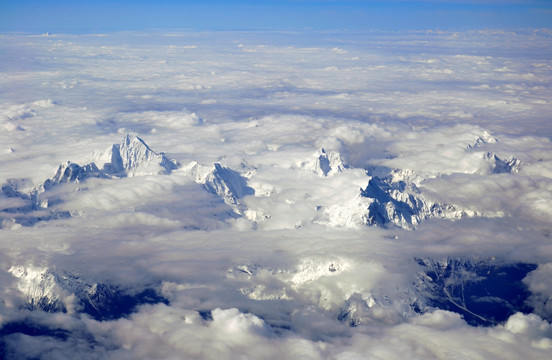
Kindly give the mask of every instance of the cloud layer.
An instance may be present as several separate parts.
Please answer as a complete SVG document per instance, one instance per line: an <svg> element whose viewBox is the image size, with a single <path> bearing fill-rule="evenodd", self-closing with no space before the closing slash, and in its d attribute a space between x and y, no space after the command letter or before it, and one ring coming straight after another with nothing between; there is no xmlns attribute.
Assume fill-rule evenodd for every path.
<svg viewBox="0 0 552 360"><path fill-rule="evenodd" d="M552 310L550 298L552 157L549 122L550 106L550 34L546 31L514 33L485 31L456 33L353 34L211 33L123 34L99 36L2 36L2 49L16 56L1 58L0 79L10 91L0 93L0 219L0 293L0 354L7 358L182 358L405 358L542 358L552 349ZM475 286L484 282L476 264L498 270L518 264L532 264L515 284L528 290L524 307L512 308L506 320L487 327L472 327L454 309L455 294L444 295L453 287L426 289L428 272L414 259L430 259L436 264L467 263L459 274L446 276ZM40 194L48 203L29 208L30 195L66 161L83 166L101 160L100 152L137 134L159 158L175 159L181 166L168 172L141 172L63 182ZM105 287L139 300L129 313L110 318L95 318L86 312L83 300ZM420 205L419 222L402 227L392 221L369 226L377 197L368 188L372 178L386 195L379 204L388 216L406 213L408 203ZM32 300L44 292L58 297L62 311L42 311ZM428 299L440 290L452 311L435 308ZM15 221L22 215L34 218L32 225ZM494 292L480 302L502 301ZM155 293L149 300L139 296L146 290ZM68 214L55 220L47 214Z"/></svg>

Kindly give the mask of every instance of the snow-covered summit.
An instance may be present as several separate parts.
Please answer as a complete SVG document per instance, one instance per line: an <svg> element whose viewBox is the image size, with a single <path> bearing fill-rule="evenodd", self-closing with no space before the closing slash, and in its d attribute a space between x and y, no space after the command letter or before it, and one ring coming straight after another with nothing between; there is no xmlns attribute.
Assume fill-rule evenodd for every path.
<svg viewBox="0 0 552 360"><path fill-rule="evenodd" d="M355 228L365 226L377 226L381 227L398 226L407 229L415 229L422 221L432 218L439 218L452 220L478 216L494 217L504 215L500 213L483 212L473 209L461 207L455 204L440 203L427 196L416 184L420 182L421 175L411 171L391 170L385 175L382 168L378 176L371 176L366 187L360 189L356 197L333 205L321 208L319 214L314 218L314 222L329 225L333 227Z"/></svg>
<svg viewBox="0 0 552 360"><path fill-rule="evenodd" d="M347 272L351 267L347 259L336 257L321 258L319 257L309 257L301 260L296 266L289 268L277 268L267 267L256 264L243 264L235 266L227 271L227 279L234 280L238 280L241 286L238 290L249 298L259 300L284 299L291 299L298 292L302 292L315 282L340 275ZM274 280L274 286L267 287L264 285L260 285L258 279L269 279ZM328 299L319 299L323 302Z"/></svg>
<svg viewBox="0 0 552 360"><path fill-rule="evenodd" d="M515 173L519 172L521 165L521 161L515 157L511 156L503 160L493 153L488 152L483 155L483 159L486 160L489 165L490 169L490 173L498 174L503 173Z"/></svg>
<svg viewBox="0 0 552 360"><path fill-rule="evenodd" d="M59 166L54 176L35 187L29 195L35 207L40 207L45 208L48 202L44 193L57 185L65 183L79 183L89 178L118 178L128 176L167 174L178 167L178 163L174 160L170 160L162 153L157 153L150 149L148 145L139 137L127 134L123 139L121 144L114 144L104 152L97 156L99 166L94 162L81 166L75 163L69 161Z"/></svg>
<svg viewBox="0 0 552 360"><path fill-rule="evenodd" d="M338 173L341 173L350 166L346 164L339 153L335 152L326 152L324 148L322 148L314 154L315 158L311 164L311 167L313 171L323 177L332 176Z"/></svg>
<svg viewBox="0 0 552 360"><path fill-rule="evenodd" d="M221 197L227 205L229 205L237 214L242 215L246 209L238 200L244 196L254 194L254 190L247 185L247 179L238 172L227 167L222 166L220 163L216 163L211 166L205 166L193 161L183 169L188 175L193 177L195 182L204 186L206 190Z"/></svg>
<svg viewBox="0 0 552 360"><path fill-rule="evenodd" d="M47 190L58 184L65 183L72 183L79 182L91 177L108 178L106 174L99 170L95 163L91 163L83 166L67 161L67 162L59 166L54 176L44 181L44 182L41 186L43 190Z"/></svg>
<svg viewBox="0 0 552 360"><path fill-rule="evenodd" d="M491 135L488 131L484 131L481 135L477 136L475 140L472 144L468 144L466 148L469 149L480 147L486 144L493 144L499 142L499 140L495 137Z"/></svg>
<svg viewBox="0 0 552 360"><path fill-rule="evenodd" d="M17 280L17 288L24 297L24 307L33 310L41 310L49 312L65 311L71 313L81 306L80 301L83 300L88 301L94 308L100 304L95 304L94 298L98 290L98 284L93 283L89 283L77 277L71 277L66 274L58 273L46 267L15 265L8 270Z"/></svg>
<svg viewBox="0 0 552 360"><path fill-rule="evenodd" d="M103 171L108 174L119 177L124 176L131 176L150 175L167 174L178 168L178 162L167 158L163 153L158 153L154 151L140 138L133 135L127 134L122 140L120 144L114 144L103 152L98 154L95 159L98 166Z"/></svg>
<svg viewBox="0 0 552 360"><path fill-rule="evenodd" d="M135 306L141 303L148 303L165 302L166 300L156 294L153 289L147 289L140 293L132 295L126 294L117 286L112 284L93 281L70 272L60 271L47 267L34 266L35 265L14 265L8 271L16 280L16 288L20 292L23 301L20 307L32 310L40 310L48 312L65 312L72 314L83 312L97 319L112 319L131 312Z"/></svg>
<svg viewBox="0 0 552 360"><path fill-rule="evenodd" d="M66 211L51 211L45 214L42 210L49 208L54 204L62 201L59 195L49 190L61 184L79 184L90 178L99 178L114 179L129 176L168 174L179 166L177 161L168 159L164 154L155 152L139 137L131 135L126 135L120 144L115 144L96 156L96 162L92 162L82 166L70 161L61 164L52 177L37 185L30 192L20 190L17 181L10 180L0 187L0 199L5 199L6 206L0 210L0 228L4 227L4 223L9 224L21 224L29 227L39 221L69 217L70 213Z"/></svg>

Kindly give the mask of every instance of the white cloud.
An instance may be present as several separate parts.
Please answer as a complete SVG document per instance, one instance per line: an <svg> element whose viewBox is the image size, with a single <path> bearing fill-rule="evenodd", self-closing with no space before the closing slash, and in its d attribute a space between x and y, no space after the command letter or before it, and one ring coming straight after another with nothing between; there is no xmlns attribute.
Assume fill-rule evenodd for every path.
<svg viewBox="0 0 552 360"><path fill-rule="evenodd" d="M0 264L0 325L28 323L45 333L41 337L12 331L4 335L5 351L9 357L82 358L332 358L452 358L544 358L551 349L550 302L552 146L550 140L550 60L542 50L550 44L546 34L462 32L437 34L320 34L212 33L160 36L153 34L112 34L100 37L59 35L55 37L3 36L1 48L25 49L42 61L1 76L10 90L0 102L0 185L13 178L23 194L53 175L59 164L69 161L83 165L94 161L94 153L120 141L121 132L139 135L151 148L187 165L195 161L210 170L216 162L235 171L249 188L236 195L245 216L240 216L217 194L210 192L185 168L167 174L105 179L93 178L51 189L49 207L22 214L26 200L1 193ZM533 314L513 314L504 323L486 328L469 326L459 314L437 309L419 315L411 304L422 297L413 284L420 269L412 258L493 258L496 263L536 263L539 267L525 278ZM47 313L19 309L25 298L9 268L18 264L50 269L138 293L146 288L157 289L170 303L142 305L127 317L98 321L81 314L77 294L64 294L63 301L68 313ZM423 219L415 231L359 225L369 204L357 200L371 177L389 175L398 183L413 182L423 198L455 206L482 217L459 219ZM47 217L50 211L69 211L71 217L23 226L16 224L17 216ZM493 154L504 160L512 156L520 160L519 172L493 174ZM351 166L320 173L321 148Z"/></svg>
<svg viewBox="0 0 552 360"><path fill-rule="evenodd" d="M524 280L532 294L528 300L535 309L535 313L548 320L552 319L552 294L550 284L550 275L552 271L552 264L550 263L539 265L538 269L530 273Z"/></svg>

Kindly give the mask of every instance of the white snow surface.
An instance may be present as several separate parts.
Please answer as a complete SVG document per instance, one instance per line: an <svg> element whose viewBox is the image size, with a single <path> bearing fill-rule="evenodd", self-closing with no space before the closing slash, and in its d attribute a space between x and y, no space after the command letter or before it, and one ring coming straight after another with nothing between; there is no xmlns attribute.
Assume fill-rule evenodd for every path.
<svg viewBox="0 0 552 360"><path fill-rule="evenodd" d="M140 138L133 135L127 134L122 140L120 144L114 144L103 152L98 154L96 158L97 166L105 172L117 176L139 176L148 175L167 174L178 167L178 163L174 160L169 160L164 154L155 152Z"/></svg>
<svg viewBox="0 0 552 360"><path fill-rule="evenodd" d="M324 177L331 176L341 173L349 167L343 160L341 156L338 152L333 152L327 153L322 147L314 156L315 158L311 167L314 172Z"/></svg>

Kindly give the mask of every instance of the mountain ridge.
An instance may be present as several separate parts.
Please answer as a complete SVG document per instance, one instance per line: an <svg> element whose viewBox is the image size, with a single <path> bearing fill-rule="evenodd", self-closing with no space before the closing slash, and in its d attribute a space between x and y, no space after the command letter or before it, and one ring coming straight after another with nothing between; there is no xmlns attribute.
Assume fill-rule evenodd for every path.
<svg viewBox="0 0 552 360"><path fill-rule="evenodd" d="M126 134L120 144L113 144L105 151L95 156L101 165L101 169L93 162L81 166L81 165L68 161L59 165L54 175L33 187L30 192L20 191L17 180L9 180L0 189L0 197L11 199L19 199L20 205L0 210L0 227L12 227L16 224L24 226L31 226L40 221L70 217L71 213L64 211L48 211L47 209L58 201L49 196L52 189L63 184L79 184L91 178L115 179L130 176L160 175L169 174L181 165L175 160L170 160L162 153L155 152L140 138L134 135Z"/></svg>

